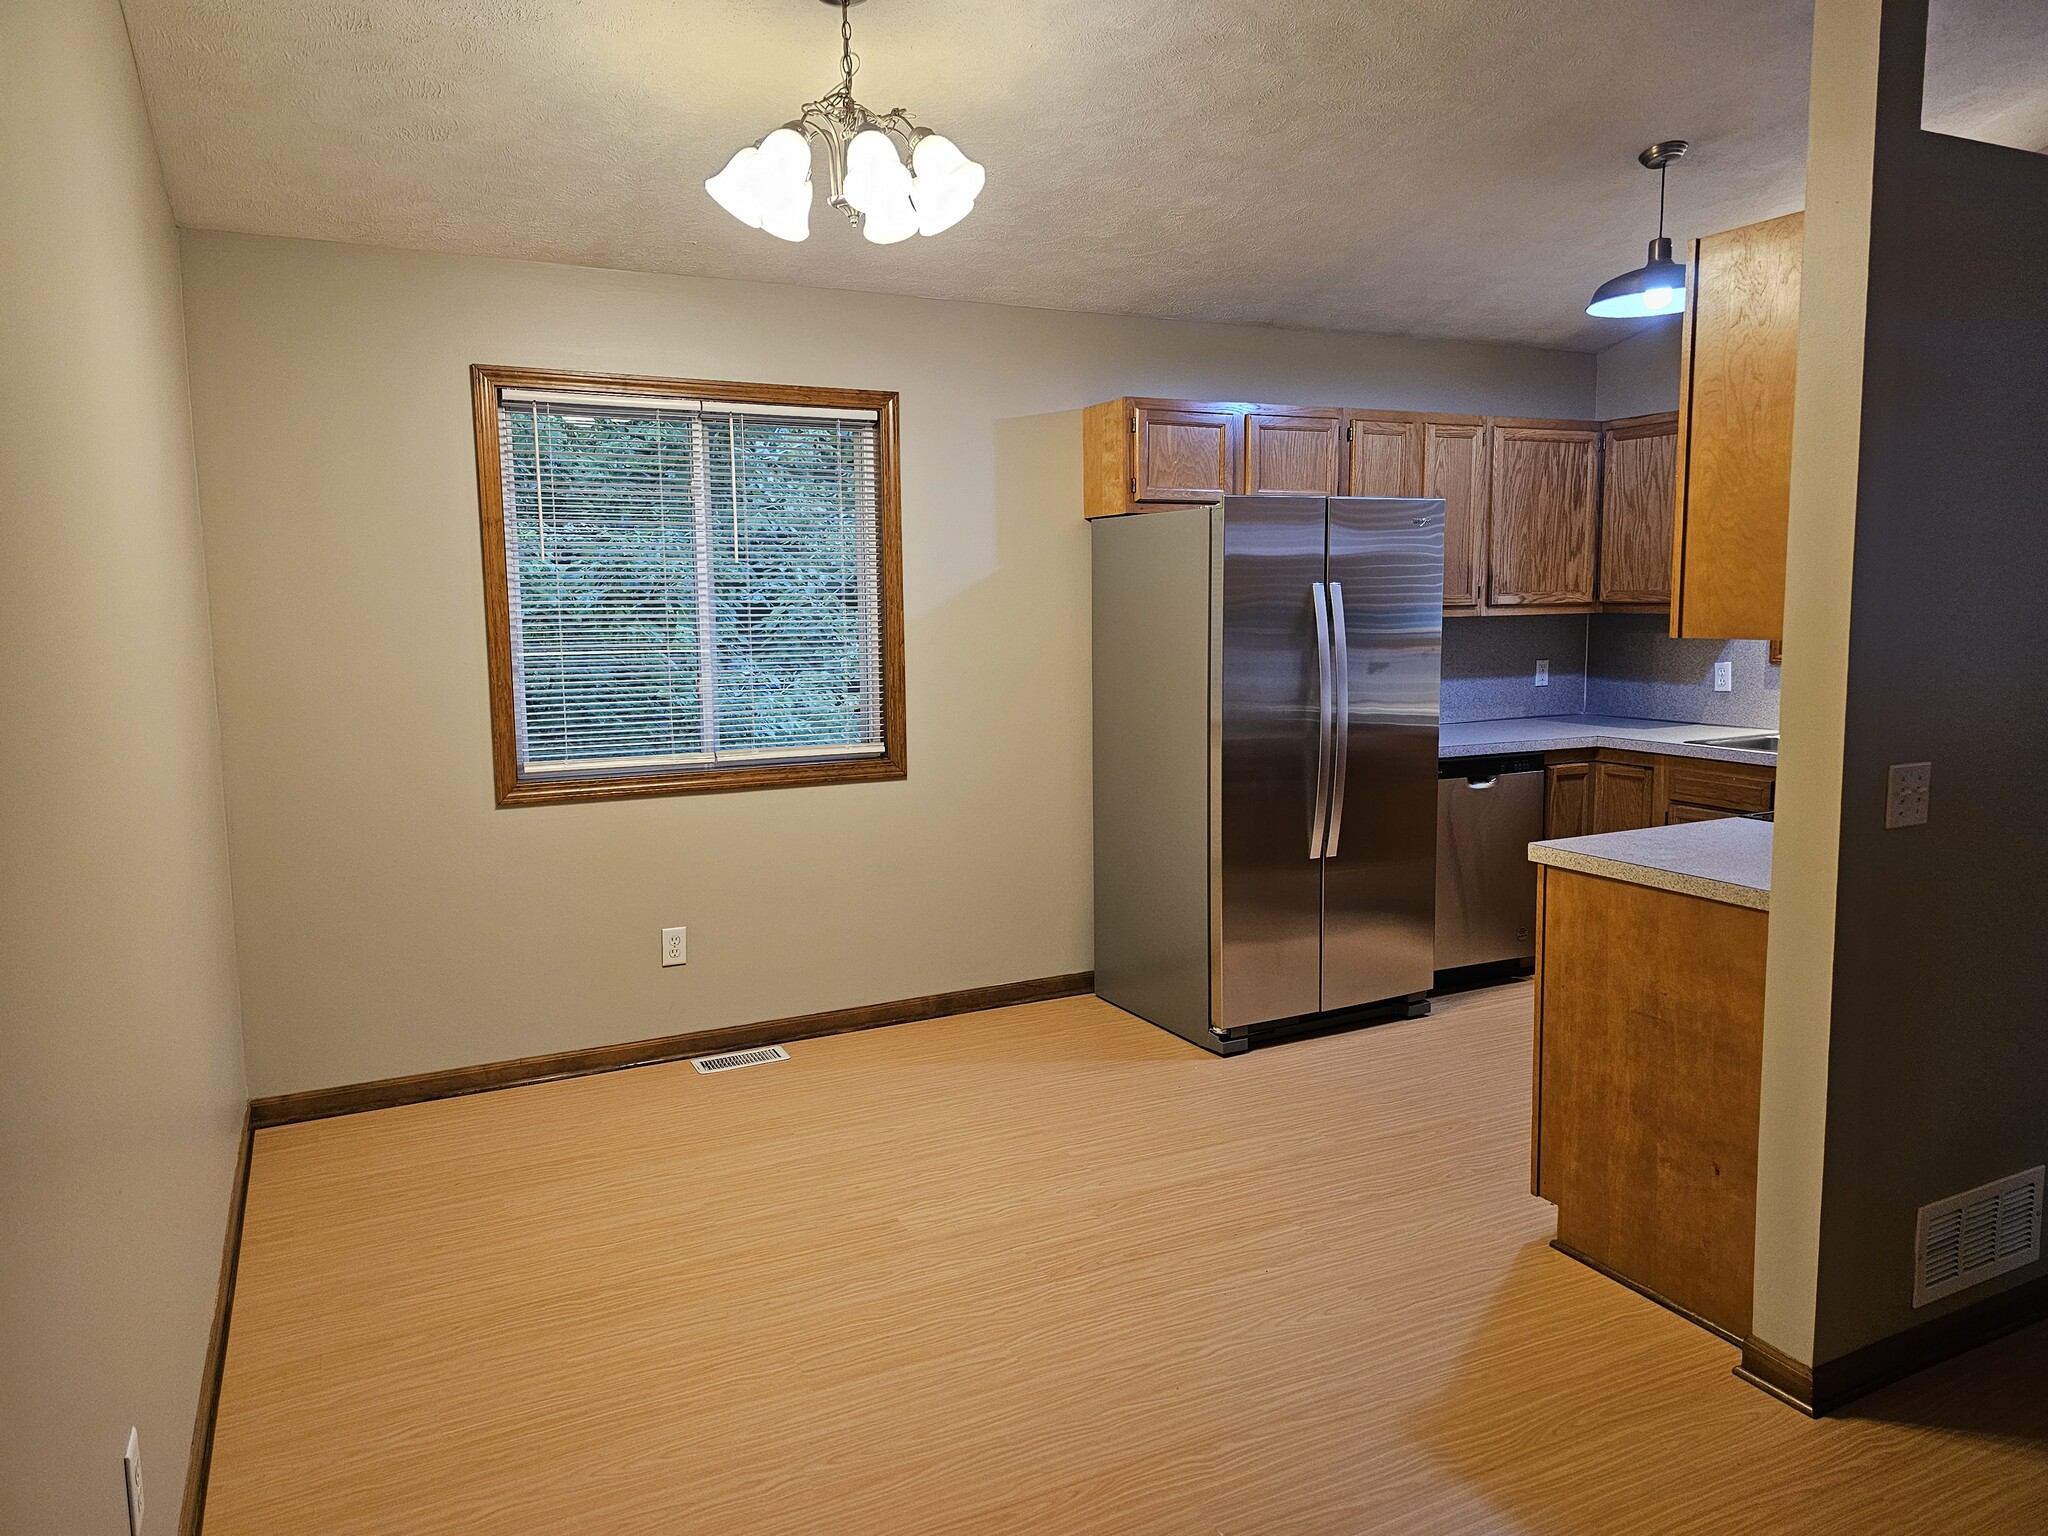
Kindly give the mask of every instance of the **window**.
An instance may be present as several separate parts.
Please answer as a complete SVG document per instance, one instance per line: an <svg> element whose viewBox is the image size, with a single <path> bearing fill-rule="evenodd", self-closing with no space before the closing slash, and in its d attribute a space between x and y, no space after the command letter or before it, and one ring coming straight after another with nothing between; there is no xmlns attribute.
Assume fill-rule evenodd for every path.
<svg viewBox="0 0 2048 1536"><path fill-rule="evenodd" d="M473 369L497 802L506 805L904 777L905 770L895 394L616 377L477 366Z"/></svg>

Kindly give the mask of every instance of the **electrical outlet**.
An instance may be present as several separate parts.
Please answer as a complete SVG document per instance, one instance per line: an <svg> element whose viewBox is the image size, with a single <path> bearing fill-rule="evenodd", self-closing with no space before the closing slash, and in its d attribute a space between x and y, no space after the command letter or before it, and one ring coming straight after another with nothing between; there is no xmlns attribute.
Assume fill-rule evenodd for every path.
<svg viewBox="0 0 2048 1536"><path fill-rule="evenodd" d="M665 967L687 964L686 927L674 927L662 930L661 964Z"/></svg>
<svg viewBox="0 0 2048 1536"><path fill-rule="evenodd" d="M1713 691L1730 692L1733 686L1732 671L1732 661L1716 661L1713 666Z"/></svg>
<svg viewBox="0 0 2048 1536"><path fill-rule="evenodd" d="M138 1430L131 1428L123 1458L123 1472L130 1536L141 1536L144 1516L144 1496Z"/></svg>
<svg viewBox="0 0 2048 1536"><path fill-rule="evenodd" d="M1931 785L1931 762L1895 764L1889 768L1885 828L1892 829L1923 825L1928 822Z"/></svg>
<svg viewBox="0 0 2048 1536"><path fill-rule="evenodd" d="M1534 686L1541 687L1549 687L1549 663L1547 659L1537 661L1534 676Z"/></svg>

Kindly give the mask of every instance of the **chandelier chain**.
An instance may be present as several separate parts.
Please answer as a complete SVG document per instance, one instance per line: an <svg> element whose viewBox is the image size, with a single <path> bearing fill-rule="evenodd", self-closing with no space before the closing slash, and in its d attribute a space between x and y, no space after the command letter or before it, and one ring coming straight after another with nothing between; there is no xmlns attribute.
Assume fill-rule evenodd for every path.
<svg viewBox="0 0 2048 1536"><path fill-rule="evenodd" d="M840 0L842 23L842 57L841 62L842 82L836 93L850 102L853 98L853 83L857 65L857 58L852 49L852 33L850 17L850 0Z"/></svg>

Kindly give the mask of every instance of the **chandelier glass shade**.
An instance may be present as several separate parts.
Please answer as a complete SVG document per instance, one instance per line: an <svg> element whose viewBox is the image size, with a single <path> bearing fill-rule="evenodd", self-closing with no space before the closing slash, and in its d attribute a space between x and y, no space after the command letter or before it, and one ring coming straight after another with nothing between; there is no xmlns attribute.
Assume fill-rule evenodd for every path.
<svg viewBox="0 0 2048 1536"><path fill-rule="evenodd" d="M797 118L734 154L722 170L703 184L714 200L740 221L789 242L808 239L815 159L822 154L827 182L827 203L843 212L871 243L892 245L916 235L933 236L953 227L971 211L985 183L986 171L944 136L916 126L901 107L878 115L854 100L852 83L856 67L846 0L836 0L842 12L842 83L819 101L806 104Z"/></svg>

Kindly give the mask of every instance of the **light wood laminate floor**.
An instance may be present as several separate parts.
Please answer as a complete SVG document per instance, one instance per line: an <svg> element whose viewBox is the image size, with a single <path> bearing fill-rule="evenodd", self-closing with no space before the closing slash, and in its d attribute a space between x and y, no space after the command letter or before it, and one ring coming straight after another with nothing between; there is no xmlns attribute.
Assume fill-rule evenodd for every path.
<svg viewBox="0 0 2048 1536"><path fill-rule="evenodd" d="M507 1531L529 1533L1583 1533L2043 1532L2048 1516L2048 1328L2033 1329L1868 1399L1846 1418L1812 1423L1731 1376L1733 1349L1546 1247L1553 1211L1526 1193L1531 990L1522 982L1440 1004L1434 1017L1215 1059L1092 998L1046 1003L793 1045L791 1062L704 1078L685 1065L646 1068L258 1132L204 1536Z"/></svg>

